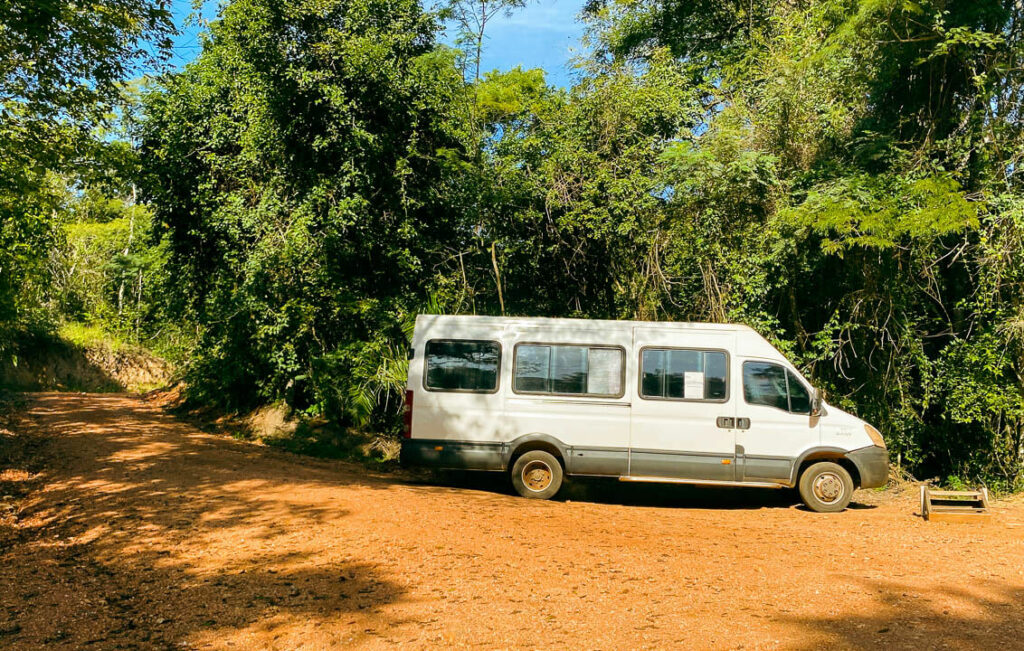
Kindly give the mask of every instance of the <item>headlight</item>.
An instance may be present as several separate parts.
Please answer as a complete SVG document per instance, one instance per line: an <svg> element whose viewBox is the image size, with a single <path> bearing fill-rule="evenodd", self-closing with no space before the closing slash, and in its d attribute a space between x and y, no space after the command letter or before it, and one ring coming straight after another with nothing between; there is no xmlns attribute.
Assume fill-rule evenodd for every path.
<svg viewBox="0 0 1024 651"><path fill-rule="evenodd" d="M884 440L880 432L869 424L865 424L864 428L866 432L875 446L885 449L886 445Z"/></svg>

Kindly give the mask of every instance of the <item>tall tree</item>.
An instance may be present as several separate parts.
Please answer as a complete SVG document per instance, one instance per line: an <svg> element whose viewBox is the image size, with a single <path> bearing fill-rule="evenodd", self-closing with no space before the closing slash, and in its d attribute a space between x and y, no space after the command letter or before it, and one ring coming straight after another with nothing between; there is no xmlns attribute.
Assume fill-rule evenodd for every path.
<svg viewBox="0 0 1024 651"><path fill-rule="evenodd" d="M449 50L434 48L436 23L414 0L307 0L283 3L272 0L235 0L212 25L201 56L148 97L141 145L148 180L143 186L170 247L170 288L180 299L179 316L199 324L201 335L190 377L195 394L233 405L284 398L299 408L327 411L340 418L350 414L349 392L362 357L400 338L401 313L426 298L431 275L444 258L443 247L461 231L459 207L445 193L464 156L465 88Z"/></svg>
<svg viewBox="0 0 1024 651"><path fill-rule="evenodd" d="M55 236L55 216L62 208L62 174L71 175L88 165L98 145L92 138L94 128L103 123L119 97L119 84L140 69L158 64L169 50L174 29L167 0L108 0L86 4L70 0L9 0L0 4L0 151L5 152L0 159L0 356L8 349L13 331L32 319L32 311L38 308L37 294L45 287L45 259Z"/></svg>
<svg viewBox="0 0 1024 651"><path fill-rule="evenodd" d="M479 81L481 76L481 65L487 26L498 16L511 16L515 10L526 6L526 0L451 0L446 4L443 15L454 21L457 27L456 46L467 49L462 60L464 77L472 69L471 81Z"/></svg>
<svg viewBox="0 0 1024 651"><path fill-rule="evenodd" d="M672 221L679 230L666 252L676 303L698 318L721 316L754 324L800 358L843 404L882 424L899 457L923 472L982 474L1018 485L1024 477L1024 361L1019 330L1021 293L1010 279L1018 277L1020 257L1008 253L1018 238L1022 197L1017 159L1021 150L1022 14L1019 4L1005 0L966 3L923 1L760 3L594 2L589 7L600 52L614 60L649 60L659 47L668 48L705 87L706 122L700 139L668 148L664 161ZM991 410L960 407L965 401Z"/></svg>

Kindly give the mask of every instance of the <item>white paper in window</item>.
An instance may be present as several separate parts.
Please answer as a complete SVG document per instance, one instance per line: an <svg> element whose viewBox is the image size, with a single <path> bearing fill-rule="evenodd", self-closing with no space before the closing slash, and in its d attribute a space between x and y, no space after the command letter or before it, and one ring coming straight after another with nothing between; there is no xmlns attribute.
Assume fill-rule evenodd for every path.
<svg viewBox="0 0 1024 651"><path fill-rule="evenodd" d="M587 393L593 394L618 396L621 392L621 369L622 356L621 351L614 349L591 348L589 352L589 364L587 384Z"/></svg>
<svg viewBox="0 0 1024 651"><path fill-rule="evenodd" d="M691 372L689 371L684 373L684 399L704 399L705 375L703 372Z"/></svg>

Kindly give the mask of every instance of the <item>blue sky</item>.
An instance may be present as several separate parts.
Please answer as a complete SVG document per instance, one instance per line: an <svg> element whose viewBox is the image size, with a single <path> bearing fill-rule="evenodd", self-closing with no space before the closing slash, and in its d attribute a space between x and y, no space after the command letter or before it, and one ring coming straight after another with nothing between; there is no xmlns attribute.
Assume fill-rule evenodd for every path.
<svg viewBox="0 0 1024 651"><path fill-rule="evenodd" d="M584 0L536 0L507 18L501 15L488 25L482 69L487 70L497 69L504 70L520 65L526 68L540 67L546 70L549 83L562 86L570 86L572 78L570 59L579 51L584 26L576 19ZM185 25L187 17L196 15L191 0L174 0L173 9L176 21L183 29L183 34L176 39L172 63L176 66L183 66L200 52L198 34L203 27L194 22ZM209 20L216 18L217 0L206 0L199 15L204 19ZM450 29L448 37L441 39L451 43L452 34Z"/></svg>

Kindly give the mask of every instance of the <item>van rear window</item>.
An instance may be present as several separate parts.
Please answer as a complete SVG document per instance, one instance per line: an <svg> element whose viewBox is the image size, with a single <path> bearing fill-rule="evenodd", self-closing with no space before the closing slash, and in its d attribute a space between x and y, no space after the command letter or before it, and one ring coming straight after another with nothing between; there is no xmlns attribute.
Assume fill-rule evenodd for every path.
<svg viewBox="0 0 1024 651"><path fill-rule="evenodd" d="M727 396L727 360L725 352L681 349L668 349L646 348L642 352L641 374L641 396L645 398L657 398L716 401L724 401Z"/></svg>
<svg viewBox="0 0 1024 651"><path fill-rule="evenodd" d="M501 350L499 343L495 341L473 340L432 340L427 342L425 350L425 362L426 366L425 387L430 390L443 391L491 392L497 390Z"/></svg>
<svg viewBox="0 0 1024 651"><path fill-rule="evenodd" d="M624 352L619 348L570 345L519 344L516 348L513 390L519 393L539 393L581 395L608 397L621 397L623 393L623 372Z"/></svg>

